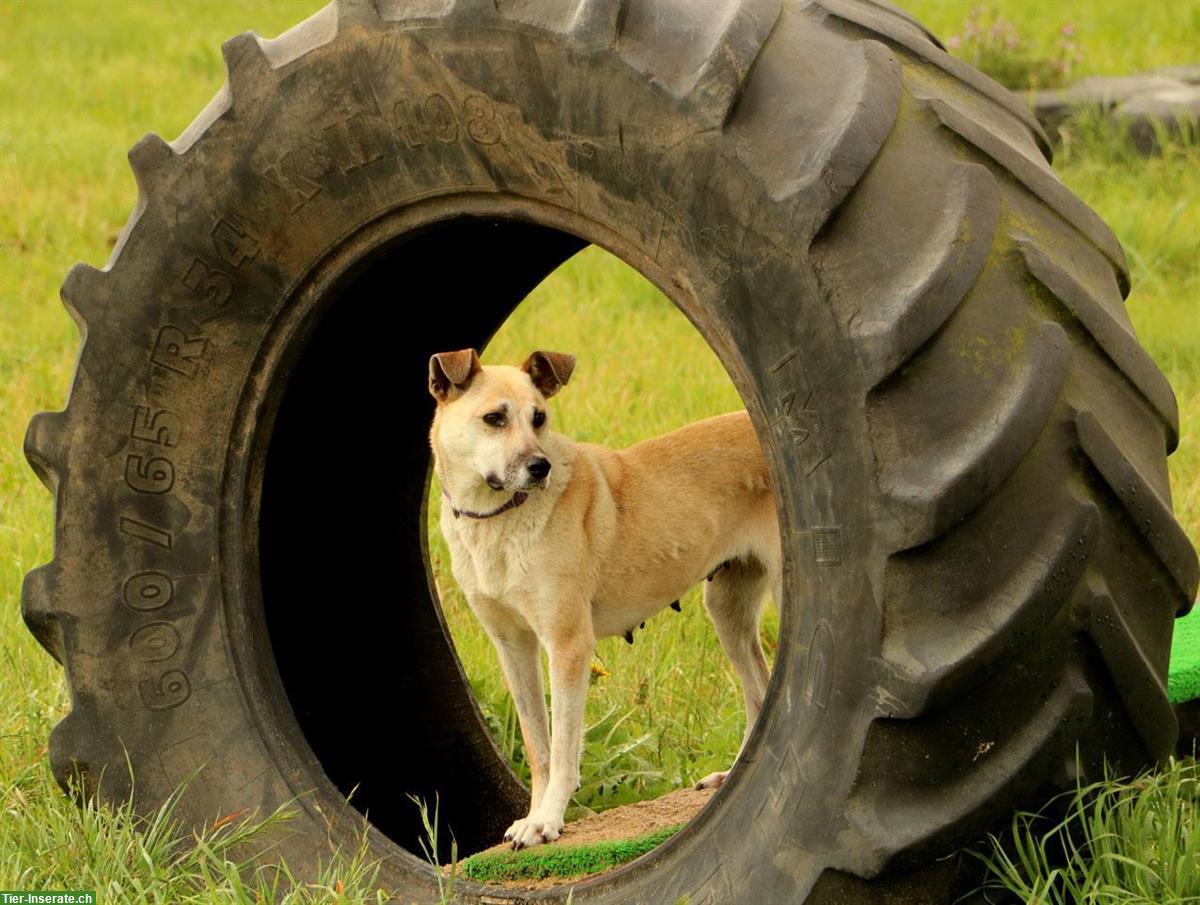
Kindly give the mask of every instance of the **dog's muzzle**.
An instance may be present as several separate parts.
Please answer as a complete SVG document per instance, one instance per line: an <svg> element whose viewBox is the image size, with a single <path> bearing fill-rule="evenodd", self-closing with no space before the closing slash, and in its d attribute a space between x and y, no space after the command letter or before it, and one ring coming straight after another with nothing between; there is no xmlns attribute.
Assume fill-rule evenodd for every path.
<svg viewBox="0 0 1200 905"><path fill-rule="evenodd" d="M527 468L531 477L539 483L544 482L551 469L551 464L545 457L540 457L530 462Z"/></svg>

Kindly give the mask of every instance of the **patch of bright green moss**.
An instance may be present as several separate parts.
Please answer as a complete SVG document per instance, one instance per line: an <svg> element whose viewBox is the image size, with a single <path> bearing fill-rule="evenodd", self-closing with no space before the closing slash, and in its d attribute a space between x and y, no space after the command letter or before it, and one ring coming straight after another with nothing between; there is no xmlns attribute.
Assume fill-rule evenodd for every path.
<svg viewBox="0 0 1200 905"><path fill-rule="evenodd" d="M505 881L536 880L552 877L578 877L598 873L632 860L648 852L677 832L683 823L628 840L620 840L574 845L544 845L518 851L482 852L465 859L459 867L463 875L475 881L484 883Z"/></svg>

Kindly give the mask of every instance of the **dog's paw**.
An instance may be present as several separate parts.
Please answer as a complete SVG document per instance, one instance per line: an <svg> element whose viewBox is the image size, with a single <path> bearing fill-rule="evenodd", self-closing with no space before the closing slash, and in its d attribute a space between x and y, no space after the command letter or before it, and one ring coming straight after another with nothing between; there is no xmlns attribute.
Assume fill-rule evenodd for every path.
<svg viewBox="0 0 1200 905"><path fill-rule="evenodd" d="M516 821L509 827L504 836L504 840L511 843L512 850L516 850L554 841L560 836L563 828L563 820L559 818L545 818L538 815L532 815Z"/></svg>
<svg viewBox="0 0 1200 905"><path fill-rule="evenodd" d="M725 781L729 774L729 771L722 771L709 774L695 785L696 790L716 789L720 787Z"/></svg>

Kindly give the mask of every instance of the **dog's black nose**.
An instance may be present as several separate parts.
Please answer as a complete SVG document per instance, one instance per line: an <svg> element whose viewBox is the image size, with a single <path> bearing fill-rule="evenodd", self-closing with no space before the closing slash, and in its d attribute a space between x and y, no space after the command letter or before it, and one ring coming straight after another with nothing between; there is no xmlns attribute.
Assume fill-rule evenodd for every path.
<svg viewBox="0 0 1200 905"><path fill-rule="evenodd" d="M551 469L551 464L546 458L538 458L531 461L528 466L529 474L536 480L542 480L547 476Z"/></svg>

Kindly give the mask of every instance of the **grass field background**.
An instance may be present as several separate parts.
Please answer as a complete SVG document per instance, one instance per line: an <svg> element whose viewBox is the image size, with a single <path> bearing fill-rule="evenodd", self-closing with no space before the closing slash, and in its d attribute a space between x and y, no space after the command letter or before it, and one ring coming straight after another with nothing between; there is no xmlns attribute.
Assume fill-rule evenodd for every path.
<svg viewBox="0 0 1200 905"><path fill-rule="evenodd" d="M137 195L125 152L147 130L175 137L218 89L224 78L219 48L223 39L249 28L273 36L321 6L306 2L0 3L0 363L0 868L0 887L122 885L131 901L247 901L218 844L212 856L174 864L170 845L134 834L118 815L80 816L51 782L45 761L45 739L67 706L61 670L35 643L20 620L18 595L23 574L51 556L52 504L20 454L25 426L34 412L62 408L79 339L57 296L62 277L77 259L101 266ZM573 352L581 357L576 379L553 404L558 428L577 437L620 446L739 404L709 350L676 311L651 287L608 255L591 249L564 266L520 308L484 356L490 361L519 361L534 346ZM1139 336L1173 384L1180 401L1183 443L1170 462L1176 510L1194 543L1200 535L1200 148L1180 144L1149 160L1131 156L1094 129L1072 131L1056 165L1062 179L1111 225L1130 257L1135 285L1128 304ZM693 593L680 616L667 611L653 620L631 648L618 639L601 643L588 708L589 729L577 807L595 808L668 790L729 762L741 737L740 693ZM1200 62L1200 2L1019 2L1008 0L987 7L1018 30L1022 55L1059 56L1070 33L1071 77ZM460 653L502 748L523 768L515 722L488 645L446 577L444 550L434 545L434 564ZM972 11L968 3L914 0L904 5L944 38L963 33ZM369 872L352 860L328 876L325 893L341 882L345 896L369 886ZM327 901L321 889L293 895Z"/></svg>

